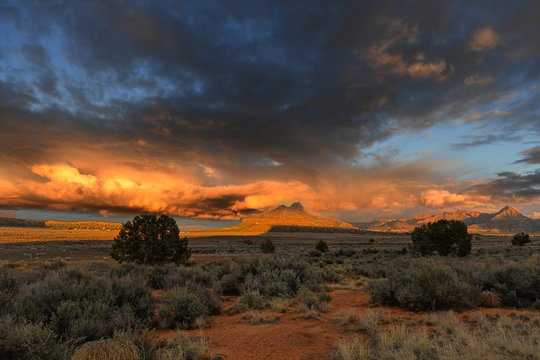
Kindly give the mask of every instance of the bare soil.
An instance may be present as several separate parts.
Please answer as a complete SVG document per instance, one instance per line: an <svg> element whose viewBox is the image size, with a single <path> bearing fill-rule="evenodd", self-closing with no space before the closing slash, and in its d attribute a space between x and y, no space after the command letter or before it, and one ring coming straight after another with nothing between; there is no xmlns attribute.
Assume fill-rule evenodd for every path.
<svg viewBox="0 0 540 360"><path fill-rule="evenodd" d="M213 358L243 360L262 359L289 360L293 359L306 360L332 359L336 346L342 341L353 336L360 338L369 345L369 336L355 331L355 326L340 325L334 320L346 317L349 312L354 312L360 315L370 312L380 311L383 315L383 328L404 323L417 331L430 329L421 321L435 313L414 313L398 308L369 306L370 296L359 289L338 289L331 292L332 299L330 303L331 311L327 314L319 313L319 319L304 319L295 306L290 306L287 313L279 314L267 308L258 312L263 318L268 319L271 323L253 324L243 318L244 314L227 315L227 309L234 303L235 298L227 298L224 315L212 316L210 328L187 331L192 337L202 339L208 343ZM540 311L528 310L480 308L456 314L464 320L472 318L479 314L508 316L512 313L518 314L529 313L540 314ZM162 340L174 337L179 331L173 330L155 332ZM280 320L271 322L278 315Z"/></svg>

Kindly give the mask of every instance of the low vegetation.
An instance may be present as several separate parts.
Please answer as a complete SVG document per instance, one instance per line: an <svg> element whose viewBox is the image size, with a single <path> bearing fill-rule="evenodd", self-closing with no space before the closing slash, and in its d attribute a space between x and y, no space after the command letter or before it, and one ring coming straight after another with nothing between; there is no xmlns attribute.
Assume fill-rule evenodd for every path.
<svg viewBox="0 0 540 360"><path fill-rule="evenodd" d="M427 310L432 311L453 309L458 310L473 308L481 304L481 287L473 285L469 274L457 271L450 266L438 264L431 261L426 262L413 262L411 267L403 273L384 279L375 279L368 282L368 290L371 295L374 304L379 305L399 306L416 311L422 311Z"/></svg>
<svg viewBox="0 0 540 360"><path fill-rule="evenodd" d="M372 336L366 341L359 337L354 337L339 344L337 351L337 360L424 359L436 360L441 359L520 359L537 359L540 348L539 315L535 317L534 321L517 322L505 317L499 317L493 318L481 315L465 323L451 313L435 315L429 323L429 327L415 331L411 331L404 325L394 326L384 330L380 328L371 332Z"/></svg>
<svg viewBox="0 0 540 360"><path fill-rule="evenodd" d="M325 283L339 281L341 276L330 269L322 269L299 257L289 256L274 256L247 261L215 263L188 267L171 264L150 265L131 263L115 265L96 264L72 266L59 262L38 267L15 270L5 266L0 269L0 359L68 359L75 355L82 359L86 355L117 350L123 354L131 354L134 346L140 359L183 359L179 354L186 351L201 353L185 359L206 359L206 351L200 351L199 345L184 340L173 352L174 346L157 342L155 350L150 351L146 342L139 334L150 329L190 329L206 327L208 316L222 313L221 294L236 294L244 312L253 314L249 320L251 324L271 321L266 318L257 319L256 312L275 298L297 297L317 311L325 311ZM160 298L153 295L155 288L165 292ZM272 317L271 322L279 321L279 317ZM165 353L176 355L167 358ZM143 355L149 351L155 355Z"/></svg>
<svg viewBox="0 0 540 360"><path fill-rule="evenodd" d="M511 247L508 237L504 241L505 246L495 249L483 247L481 238L467 257L460 257L459 241L452 241L426 252L403 250L404 243L392 247L384 237L342 249L331 239L332 249L313 249L315 242L311 239L297 255L291 255L284 244L273 238L278 246L267 239L275 253L258 257L202 263L163 260L161 244L143 245L153 250L151 257L137 258L137 252L122 258L123 263L66 264L60 261L44 264L0 265L0 359L66 359L107 358L105 354L115 353L118 359L164 360L169 359L210 359L210 338L188 336L212 326L212 316L222 314L244 324L256 325L282 322L293 314L296 321L322 322L331 320L343 326L345 332L355 336L338 345L334 354L337 359L443 359L474 358L475 353L487 358L534 359L539 350L538 332L540 321L537 312L514 321L500 316L456 317L450 312L485 307L502 307L540 309L540 255L535 245ZM408 313L409 321L395 322L378 309L361 313L351 311L336 319L334 288L368 292L372 305L391 306L422 314ZM144 231L155 234L162 229L176 241L180 236L170 221L158 226L158 217L134 226L133 222L124 229L125 236L131 235L142 241L150 237ZM155 333L177 329L178 336L167 341L158 339ZM160 234L151 241L164 239Z"/></svg>

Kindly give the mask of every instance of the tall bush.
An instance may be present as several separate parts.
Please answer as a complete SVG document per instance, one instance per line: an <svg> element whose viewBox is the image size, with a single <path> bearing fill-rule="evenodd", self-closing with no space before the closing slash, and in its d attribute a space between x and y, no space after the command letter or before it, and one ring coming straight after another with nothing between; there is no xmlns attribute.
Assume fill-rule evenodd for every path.
<svg viewBox="0 0 540 360"><path fill-rule="evenodd" d="M114 238L110 253L111 257L120 262L126 261L131 262L150 264L170 262L179 263L185 263L189 258L191 253L188 247L187 238L182 239L179 235L179 229L175 221L172 217L164 215L159 216L153 215L142 215L136 217L131 221L126 222L122 227L118 235Z"/></svg>
<svg viewBox="0 0 540 360"><path fill-rule="evenodd" d="M440 255L445 256L451 254L455 254L459 256L465 256L470 253L472 237L468 233L466 225L460 221L450 220L440 220L434 223L429 223L415 228L411 234L412 246L414 250L419 252L423 255L429 255L436 252Z"/></svg>
<svg viewBox="0 0 540 360"><path fill-rule="evenodd" d="M515 234L512 239L512 245L517 246L522 246L526 244L531 242L530 238L528 234L524 232L520 232L520 233Z"/></svg>

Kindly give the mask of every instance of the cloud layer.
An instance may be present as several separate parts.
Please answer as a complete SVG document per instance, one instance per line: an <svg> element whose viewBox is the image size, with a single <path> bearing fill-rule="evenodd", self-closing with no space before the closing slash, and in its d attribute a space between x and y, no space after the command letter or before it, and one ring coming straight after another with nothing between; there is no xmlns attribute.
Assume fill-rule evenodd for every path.
<svg viewBox="0 0 540 360"><path fill-rule="evenodd" d="M467 152L487 146L540 138L540 56L539 33L536 16L540 10L538 1L492 2L406 1L346 2L307 1L270 3L261 1L219 2L167 2L60 1L52 3L6 1L0 7L0 163L0 207L123 212L164 212L187 217L232 218L298 199L315 211L357 218L449 207L489 208L505 202L516 202L533 210L538 200L538 143L514 147L511 161L501 160L490 176L472 179L465 173L456 175L443 164L467 159ZM373 148L408 134L455 129L456 124L468 124L467 131L454 134L443 147L417 144L435 155L407 159L407 149L397 146L384 153Z"/></svg>

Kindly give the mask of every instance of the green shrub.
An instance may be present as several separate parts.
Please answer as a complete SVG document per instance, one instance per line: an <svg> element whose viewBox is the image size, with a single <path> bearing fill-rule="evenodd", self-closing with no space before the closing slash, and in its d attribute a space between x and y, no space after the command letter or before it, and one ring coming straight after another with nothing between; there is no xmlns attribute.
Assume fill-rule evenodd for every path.
<svg viewBox="0 0 540 360"><path fill-rule="evenodd" d="M198 265L193 267L178 266L170 267L169 271L164 276L161 281L155 280L155 284L159 284L159 288L166 290L176 287L184 287L191 283L207 287L211 287L213 284L212 276L205 269Z"/></svg>
<svg viewBox="0 0 540 360"><path fill-rule="evenodd" d="M44 264L39 267L38 270L49 271L55 271L66 267L67 265L64 261L58 260L51 263Z"/></svg>
<svg viewBox="0 0 540 360"><path fill-rule="evenodd" d="M197 319L208 315L208 309L197 297L197 296L189 292L184 288L173 288L162 297L163 304L159 311L159 316L167 328L188 329L193 328Z"/></svg>
<svg viewBox="0 0 540 360"><path fill-rule="evenodd" d="M37 324L33 324L25 322L15 322L13 318L9 316L2 316L0 319L0 359L27 360L57 360L65 360L69 351L69 347L57 343L56 335L50 328Z"/></svg>
<svg viewBox="0 0 540 360"><path fill-rule="evenodd" d="M520 233L515 234L512 239L512 245L517 246L523 246L526 244L531 242L530 238L528 234L524 232L520 232Z"/></svg>
<svg viewBox="0 0 540 360"><path fill-rule="evenodd" d="M245 292L241 297L240 296L239 302L246 305L249 309L253 310L257 310L262 308L264 304L264 299L260 294L258 290L253 290Z"/></svg>
<svg viewBox="0 0 540 360"><path fill-rule="evenodd" d="M42 323L50 325L57 335L65 339L73 337L80 337L89 340L95 340L101 337L111 336L114 331L136 327L150 322L154 312L154 300L148 288L139 281L130 277L105 279L101 278L96 278L88 273L70 270L63 270L46 275L44 279L22 287L15 301L15 311L20 318L36 323Z"/></svg>
<svg viewBox="0 0 540 360"><path fill-rule="evenodd" d="M389 279L370 281L367 288L370 293L375 304L384 305L398 305L416 311L429 310L433 311L440 310L473 308L477 306L481 300L481 289L470 285L465 277L448 266L429 263L413 263L410 269L400 276L393 277Z"/></svg>
<svg viewBox="0 0 540 360"><path fill-rule="evenodd" d="M328 282L340 282L342 275L333 269L330 268L322 269L318 266L311 265L304 259L292 256L277 256L275 257L262 257L254 260L244 261L229 269L232 272L228 274L223 274L219 284L222 294L227 295L236 295L243 294L249 291L258 291L261 296L295 296L301 287L305 286L310 289L320 288L323 283Z"/></svg>
<svg viewBox="0 0 540 360"><path fill-rule="evenodd" d="M164 290L168 289L168 286L166 278L172 270L172 267L168 264L160 264L150 267L147 272L146 277L147 285L154 289L160 289Z"/></svg>
<svg viewBox="0 0 540 360"><path fill-rule="evenodd" d="M122 227L118 235L114 238L110 253L111 257L120 262L126 261L131 262L150 264L170 262L179 263L186 263L192 253L187 246L187 238L181 239L179 235L179 230L175 220L171 216L162 215L158 217L155 215L142 215L136 217L131 221L126 222Z"/></svg>
<svg viewBox="0 0 540 360"><path fill-rule="evenodd" d="M191 284L189 288L197 297L202 304L206 306L209 315L218 315L222 313L223 304L220 297L211 289L207 288L203 286Z"/></svg>
<svg viewBox="0 0 540 360"><path fill-rule="evenodd" d="M463 222L452 220L440 220L434 223L429 223L415 228L411 234L412 246L414 250L419 252L423 255L429 255L435 252L443 256L450 254L456 254L460 256L465 256L471 252L471 236L467 231L467 227Z"/></svg>
<svg viewBox="0 0 540 360"><path fill-rule="evenodd" d="M18 283L13 276L12 271L6 268L2 267L0 270L0 315L10 313L13 309L13 305L12 301L14 297L17 293L19 287Z"/></svg>
<svg viewBox="0 0 540 360"><path fill-rule="evenodd" d="M133 263L123 263L112 267L109 272L109 276L114 278L131 277L144 278L148 270L146 266L144 265Z"/></svg>
<svg viewBox="0 0 540 360"><path fill-rule="evenodd" d="M310 308L314 307L318 304L318 300L314 293L308 289L306 288L301 288L297 296L298 300L308 308Z"/></svg>
<svg viewBox="0 0 540 360"><path fill-rule="evenodd" d="M373 279L368 281L367 286L367 290L371 297L371 302L376 305L382 306L383 305L391 306L395 306L399 305L395 297L396 284L389 279Z"/></svg>
<svg viewBox="0 0 540 360"><path fill-rule="evenodd" d="M486 290L492 291L498 295L505 306L526 307L530 305L540 298L540 257L534 256L527 261L520 264L509 264L494 270L490 275L490 277L485 286Z"/></svg>
<svg viewBox="0 0 540 360"><path fill-rule="evenodd" d="M242 282L243 282L242 274L237 273L231 274L227 274L223 276L220 283L222 295L239 295Z"/></svg>
<svg viewBox="0 0 540 360"><path fill-rule="evenodd" d="M275 247L274 245L270 239L265 239L261 245L261 250L265 253L273 253L275 249Z"/></svg>
<svg viewBox="0 0 540 360"><path fill-rule="evenodd" d="M232 314L243 313L249 311L249 307L244 303L239 302L234 302L229 310L229 313Z"/></svg>
<svg viewBox="0 0 540 360"><path fill-rule="evenodd" d="M312 250L308 252L309 256L314 257L321 257L322 254L321 251L317 250Z"/></svg>
<svg viewBox="0 0 540 360"><path fill-rule="evenodd" d="M342 274L338 272L333 268L329 267L325 267L322 271L322 275L323 279L325 282L334 283L339 283L342 279Z"/></svg>
<svg viewBox="0 0 540 360"><path fill-rule="evenodd" d="M328 251L328 244L323 240L321 240L316 244L315 249L323 253Z"/></svg>

